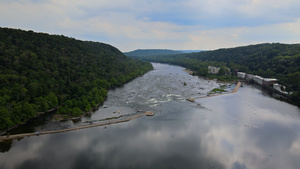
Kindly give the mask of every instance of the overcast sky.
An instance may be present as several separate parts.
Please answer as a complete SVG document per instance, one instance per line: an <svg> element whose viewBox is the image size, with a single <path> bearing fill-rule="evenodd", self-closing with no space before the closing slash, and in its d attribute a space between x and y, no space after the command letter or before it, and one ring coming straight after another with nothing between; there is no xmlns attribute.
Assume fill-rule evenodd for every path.
<svg viewBox="0 0 300 169"><path fill-rule="evenodd" d="M4 27L17 28L67 36L82 40L88 40L101 42L110 44L125 52L137 49L163 49L186 50L209 50L254 44L267 42L296 43L300 42L300 0L0 0L0 27Z"/></svg>

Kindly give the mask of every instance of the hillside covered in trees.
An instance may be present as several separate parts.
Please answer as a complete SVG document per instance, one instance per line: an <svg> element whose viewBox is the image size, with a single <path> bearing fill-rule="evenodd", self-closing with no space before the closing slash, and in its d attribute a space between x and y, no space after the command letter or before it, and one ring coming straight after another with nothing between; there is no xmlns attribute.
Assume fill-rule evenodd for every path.
<svg viewBox="0 0 300 169"><path fill-rule="evenodd" d="M139 49L129 52L125 52L124 54L129 57L133 57L134 59L134 57L155 56L161 56L166 55L177 54L184 53L183 51L179 51L163 49Z"/></svg>
<svg viewBox="0 0 300 169"><path fill-rule="evenodd" d="M232 73L237 69L240 71L269 78L271 77L279 79L281 84L286 85L288 90L293 92L292 98L299 106L300 104L300 44L286 44L274 43L270 44L266 43L266 44L251 45L247 46L209 51L194 53L190 53L162 56L134 56L134 58L140 59L153 62L158 62L179 65L196 71L198 75L206 77L211 75L208 74L208 66L214 66L221 67L219 74L224 75L225 71L221 71L229 67ZM226 78L225 75L221 78Z"/></svg>
<svg viewBox="0 0 300 169"><path fill-rule="evenodd" d="M58 108L58 113L73 116L78 116L85 112L89 111L94 107L102 103L107 96L107 90L119 86L132 79L143 74L152 69L152 65L150 63L129 58L122 53L116 48L106 44L95 42L81 41L59 35L51 35L43 33L35 33L32 31L27 31L5 28L0 28L0 130L5 129L34 117L40 112L44 112L49 110Z"/></svg>
<svg viewBox="0 0 300 169"><path fill-rule="evenodd" d="M124 54L129 57L133 58L137 58L153 56L160 56L171 55L178 54L189 53L193 53L202 51L204 50L177 50L159 49L138 49L133 51L127 52L124 53Z"/></svg>

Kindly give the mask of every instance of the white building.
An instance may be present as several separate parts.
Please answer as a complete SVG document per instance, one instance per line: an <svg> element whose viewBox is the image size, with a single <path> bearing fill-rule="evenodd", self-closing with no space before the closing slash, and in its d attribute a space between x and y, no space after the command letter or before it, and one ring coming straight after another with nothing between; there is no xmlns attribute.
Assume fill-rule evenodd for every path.
<svg viewBox="0 0 300 169"><path fill-rule="evenodd" d="M264 84L272 84L278 81L277 79L268 78L264 78L263 81Z"/></svg>
<svg viewBox="0 0 300 169"><path fill-rule="evenodd" d="M208 73L214 74L218 74L220 69L220 67L208 66Z"/></svg>
<svg viewBox="0 0 300 169"><path fill-rule="evenodd" d="M255 75L250 74L246 74L245 79L248 81L252 81L254 76Z"/></svg>
<svg viewBox="0 0 300 169"><path fill-rule="evenodd" d="M278 91L284 93L286 92L284 92L286 88L286 87L282 85L275 83L274 85L273 83L273 88ZM283 87L283 91L282 89Z"/></svg>
<svg viewBox="0 0 300 169"><path fill-rule="evenodd" d="M240 78L245 79L246 75L246 73L242 72L237 72L237 77Z"/></svg>
<svg viewBox="0 0 300 169"><path fill-rule="evenodd" d="M264 78L256 75L256 76L253 77L254 82L255 82L260 85L264 84L263 83L263 80Z"/></svg>

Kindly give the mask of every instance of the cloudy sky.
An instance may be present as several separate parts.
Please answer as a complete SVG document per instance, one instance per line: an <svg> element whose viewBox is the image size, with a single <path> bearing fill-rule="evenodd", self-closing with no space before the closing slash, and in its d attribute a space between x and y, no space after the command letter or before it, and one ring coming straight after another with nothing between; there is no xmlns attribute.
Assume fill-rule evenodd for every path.
<svg viewBox="0 0 300 169"><path fill-rule="evenodd" d="M107 43L116 47L125 52L137 49L163 49L186 50L208 50L269 42L292 43L300 43L300 0L0 0L0 27L20 28L21 29L63 35L82 40L89 40Z"/></svg>

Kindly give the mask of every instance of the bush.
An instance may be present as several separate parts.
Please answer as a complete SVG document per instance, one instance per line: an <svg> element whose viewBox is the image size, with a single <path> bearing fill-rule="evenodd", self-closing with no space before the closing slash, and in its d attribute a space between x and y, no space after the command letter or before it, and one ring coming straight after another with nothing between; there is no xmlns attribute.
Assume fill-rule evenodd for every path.
<svg viewBox="0 0 300 169"><path fill-rule="evenodd" d="M72 111L71 115L77 117L82 115L83 114L82 109L81 111L78 107L74 107L72 110Z"/></svg>

